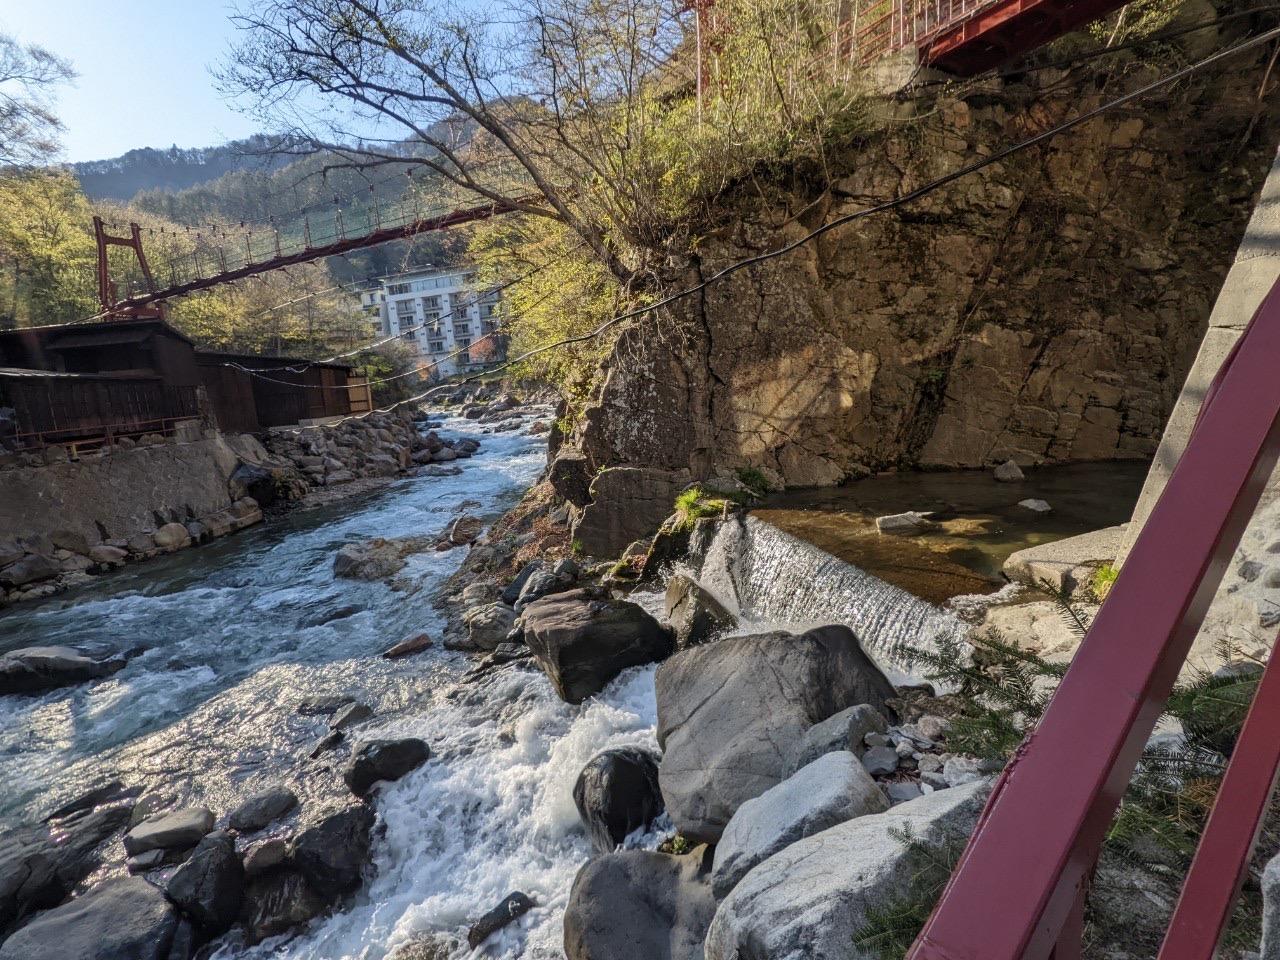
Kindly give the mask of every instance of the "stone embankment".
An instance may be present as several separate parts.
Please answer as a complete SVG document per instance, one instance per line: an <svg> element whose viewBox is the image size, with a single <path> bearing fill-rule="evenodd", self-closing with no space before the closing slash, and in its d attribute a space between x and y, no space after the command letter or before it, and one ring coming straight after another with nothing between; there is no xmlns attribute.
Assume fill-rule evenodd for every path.
<svg viewBox="0 0 1280 960"><path fill-rule="evenodd" d="M260 440L252 435L222 436L212 432L199 438L146 436L136 443L128 438L100 450L81 452L73 459L66 447L52 446L39 453L6 454L0 462L0 605L52 595L119 566L202 544L261 522L264 513L356 493L412 472L458 473L453 461L474 455L479 448L477 439L443 440L405 410L344 420L334 425L275 430ZM472 410L495 430L504 429L516 401L506 395L495 399L496 387L466 392Z"/></svg>

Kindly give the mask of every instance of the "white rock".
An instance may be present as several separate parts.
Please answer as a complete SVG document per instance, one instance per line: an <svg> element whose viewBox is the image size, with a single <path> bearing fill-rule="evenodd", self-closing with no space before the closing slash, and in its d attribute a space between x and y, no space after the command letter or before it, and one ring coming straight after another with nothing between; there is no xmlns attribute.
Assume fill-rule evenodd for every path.
<svg viewBox="0 0 1280 960"><path fill-rule="evenodd" d="M1048 502L1042 499L1034 498L1028 498L1018 502L1018 506L1026 510L1039 514L1046 514L1051 512L1052 508Z"/></svg>
<svg viewBox="0 0 1280 960"><path fill-rule="evenodd" d="M937 527L926 514L913 511L909 511L900 514L888 515L876 518L877 531L881 534L910 535L927 532Z"/></svg>
<svg viewBox="0 0 1280 960"><path fill-rule="evenodd" d="M717 898L722 898L755 866L796 841L851 819L887 809L885 798L875 782L852 753L842 750L824 754L760 796L744 803L731 818L716 849L712 886Z"/></svg>
<svg viewBox="0 0 1280 960"><path fill-rule="evenodd" d="M902 804L884 813L856 818L793 843L751 870L721 903L713 919L705 943L705 960L733 960L744 957L766 957L770 960L853 960L860 955L853 946L855 935L866 925L869 911L884 908L907 895L916 871L907 868L907 848L896 835L906 830L926 844L936 844L950 837L966 837L972 830L987 795L987 783L975 783L960 789L942 791Z"/></svg>
<svg viewBox="0 0 1280 960"><path fill-rule="evenodd" d="M984 775L981 761L973 757L955 756L948 759L943 766L942 777L950 787L955 787L982 779Z"/></svg>

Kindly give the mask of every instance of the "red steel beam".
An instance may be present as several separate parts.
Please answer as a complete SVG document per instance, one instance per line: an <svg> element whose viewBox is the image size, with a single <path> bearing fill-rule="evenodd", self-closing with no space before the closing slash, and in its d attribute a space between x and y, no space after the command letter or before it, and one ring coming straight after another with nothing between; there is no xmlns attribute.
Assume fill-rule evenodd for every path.
<svg viewBox="0 0 1280 960"><path fill-rule="evenodd" d="M1273 652L1258 687L1232 756L1158 956L1158 960L1212 960L1238 894L1280 770L1280 658Z"/></svg>
<svg viewBox="0 0 1280 960"><path fill-rule="evenodd" d="M418 220L406 225L384 228L354 238L340 238L330 243L317 246L309 246L300 251L177 284L139 296L126 299L112 305L112 311L123 311L182 296L201 290L290 266L414 236L420 233L445 229L454 226L512 212L516 209L510 205L494 203L476 207L456 210L440 216Z"/></svg>
<svg viewBox="0 0 1280 960"><path fill-rule="evenodd" d="M980 73L1115 11L1126 4L1129 0L996 0L977 12L937 31L930 37L918 42L922 61L930 66L966 75Z"/></svg>
<svg viewBox="0 0 1280 960"><path fill-rule="evenodd" d="M1135 544L1119 578L1097 616L1039 724L1004 771L937 907L907 956L912 960L1042 960L1050 956L1088 879L1120 799L1165 704L1219 582L1280 453L1280 377L1275 376L1275 357L1280 355L1280 281L1258 308L1215 392L1206 399L1189 443Z"/></svg>

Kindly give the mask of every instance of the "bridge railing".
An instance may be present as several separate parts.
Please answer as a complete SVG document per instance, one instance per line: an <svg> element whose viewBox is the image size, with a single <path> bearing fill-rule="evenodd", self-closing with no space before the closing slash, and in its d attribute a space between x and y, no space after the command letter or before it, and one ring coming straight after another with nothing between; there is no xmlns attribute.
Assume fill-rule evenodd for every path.
<svg viewBox="0 0 1280 960"><path fill-rule="evenodd" d="M923 46L938 33L996 4L1000 0L856 0L849 23L852 34L852 47L856 58L864 63L901 49Z"/></svg>
<svg viewBox="0 0 1280 960"><path fill-rule="evenodd" d="M1280 455L1280 378L1275 377L1275 357L1280 354L1280 284L1278 280L1259 308L1205 398L1189 443L1044 715L1002 774L943 895L907 957L911 960L953 960L962 956L993 960L1066 960L1080 956L1085 897L1104 837L1228 565ZM1211 960L1230 914L1280 767L1280 660L1274 654L1261 678L1157 960Z"/></svg>

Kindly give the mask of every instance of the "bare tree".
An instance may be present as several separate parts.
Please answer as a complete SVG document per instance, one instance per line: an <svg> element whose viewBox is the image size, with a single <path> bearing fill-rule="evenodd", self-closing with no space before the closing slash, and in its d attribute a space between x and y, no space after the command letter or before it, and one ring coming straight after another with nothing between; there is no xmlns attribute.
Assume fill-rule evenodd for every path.
<svg viewBox="0 0 1280 960"><path fill-rule="evenodd" d="M76 77L68 61L36 45L23 45L11 36L0 32L0 165L12 166L44 163L57 153L62 124L52 110L52 95L55 87Z"/></svg>
<svg viewBox="0 0 1280 960"><path fill-rule="evenodd" d="M661 218L645 213L666 170L654 169L643 143L658 126L650 115L661 108L662 86L671 82L673 57L686 35L669 0L507 0L485 4L454 4L432 0L270 0L244 4L234 18L244 34L219 75L225 91L249 98L247 109L272 117L288 140L303 149L332 151L339 163L362 167L425 168L460 194L563 223L624 285L633 283L647 267L636 260L636 249L656 246Z"/></svg>

